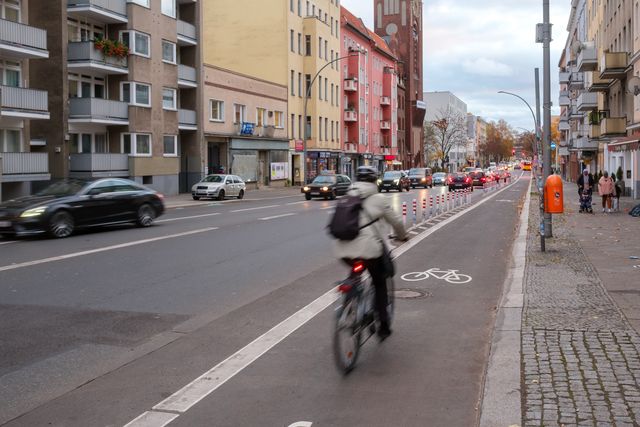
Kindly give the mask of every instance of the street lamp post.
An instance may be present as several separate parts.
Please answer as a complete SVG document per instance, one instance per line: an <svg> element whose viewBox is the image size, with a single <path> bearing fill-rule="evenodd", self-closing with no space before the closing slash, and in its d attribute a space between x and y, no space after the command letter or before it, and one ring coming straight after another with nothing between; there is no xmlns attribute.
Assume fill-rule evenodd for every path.
<svg viewBox="0 0 640 427"><path fill-rule="evenodd" d="M351 57L355 57L359 55L363 51L358 51L358 53L352 54L334 59L335 60L330 61L322 67L320 69L315 75L307 87L305 95L303 116L304 118L304 130L303 134L304 138L303 143L303 160L302 158L304 183L306 184L308 179L307 172L307 141L311 135L307 134L310 127L307 122L307 112L308 100L311 95L311 91L313 84L324 69L330 65L341 60ZM342 120L338 121L342 123Z"/></svg>

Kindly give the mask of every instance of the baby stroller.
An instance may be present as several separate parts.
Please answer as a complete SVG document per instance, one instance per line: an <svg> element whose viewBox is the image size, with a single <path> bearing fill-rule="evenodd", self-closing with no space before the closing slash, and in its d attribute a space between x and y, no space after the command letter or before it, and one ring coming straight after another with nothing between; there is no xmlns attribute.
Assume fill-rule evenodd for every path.
<svg viewBox="0 0 640 427"><path fill-rule="evenodd" d="M582 191L580 197L580 208L579 212L593 213L592 204L592 196L591 191Z"/></svg>

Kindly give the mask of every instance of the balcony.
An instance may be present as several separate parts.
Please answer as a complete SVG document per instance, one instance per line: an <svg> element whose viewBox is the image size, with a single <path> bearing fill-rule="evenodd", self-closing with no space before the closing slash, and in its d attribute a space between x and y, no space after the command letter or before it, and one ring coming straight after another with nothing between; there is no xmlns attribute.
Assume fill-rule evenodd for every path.
<svg viewBox="0 0 640 427"><path fill-rule="evenodd" d="M569 89L572 90L578 90L583 88L584 86L584 73L580 72L572 72L569 79Z"/></svg>
<svg viewBox="0 0 640 427"><path fill-rule="evenodd" d="M597 70L598 66L597 54L595 46L590 46L588 47L584 47L580 52L578 56L577 63L577 71L583 72L588 71L593 71Z"/></svg>
<svg viewBox="0 0 640 427"><path fill-rule="evenodd" d="M130 177L129 166L129 154L93 153L83 153L81 154L71 154L69 171L71 177L82 178L115 177Z"/></svg>
<svg viewBox="0 0 640 427"><path fill-rule="evenodd" d="M601 136L626 135L626 118L622 117L618 117L614 118L605 118L600 122L601 132Z"/></svg>
<svg viewBox="0 0 640 427"><path fill-rule="evenodd" d="M34 119L49 119L50 115L48 109L48 93L44 91L8 86L0 86L0 116L5 117L12 117Z"/></svg>
<svg viewBox="0 0 640 427"><path fill-rule="evenodd" d="M179 130L197 130L197 116L195 111L183 109L178 109L178 114Z"/></svg>
<svg viewBox="0 0 640 427"><path fill-rule="evenodd" d="M128 23L126 0L67 0L67 12L69 16L80 21L85 21L87 20L110 24Z"/></svg>
<svg viewBox="0 0 640 427"><path fill-rule="evenodd" d="M344 121L347 122L357 122L358 118L357 116L357 112L354 110L345 110L344 113Z"/></svg>
<svg viewBox="0 0 640 427"><path fill-rule="evenodd" d="M47 180L51 179L49 172L48 153L16 152L5 152L0 154L2 165L2 177L1 181L6 182L15 182L34 181Z"/></svg>
<svg viewBox="0 0 640 427"><path fill-rule="evenodd" d="M598 140L601 136L601 129L599 124L592 124L588 126L588 138Z"/></svg>
<svg viewBox="0 0 640 427"><path fill-rule="evenodd" d="M47 49L47 32L41 29L22 24L7 20L0 19L0 56L15 60L45 58L49 58L49 53Z"/></svg>
<svg viewBox="0 0 640 427"><path fill-rule="evenodd" d="M580 111L586 111L593 110L598 108L598 97L596 93L584 92L579 95L577 102L577 109Z"/></svg>
<svg viewBox="0 0 640 427"><path fill-rule="evenodd" d="M192 67L180 64L178 67L178 88L197 88L197 76L196 69Z"/></svg>
<svg viewBox="0 0 640 427"><path fill-rule="evenodd" d="M568 121L561 120L558 125L558 126L559 131L569 131L571 128L569 123L568 122Z"/></svg>
<svg viewBox="0 0 640 427"><path fill-rule="evenodd" d="M380 129L383 130L389 130L391 129L391 125L389 121L386 121L384 120L380 122Z"/></svg>
<svg viewBox="0 0 640 427"><path fill-rule="evenodd" d="M559 97L559 105L562 106L569 106L571 105L571 101L569 97L569 92L567 91L561 91Z"/></svg>
<svg viewBox="0 0 640 427"><path fill-rule="evenodd" d="M616 52L614 53L604 53L601 58L600 65L600 78L605 79L623 79L626 75L626 71L629 65L628 62L628 54L625 52Z"/></svg>
<svg viewBox="0 0 640 427"><path fill-rule="evenodd" d="M380 99L380 105L385 106L389 106L391 105L391 101L390 97L386 96L382 96Z"/></svg>
<svg viewBox="0 0 640 427"><path fill-rule="evenodd" d="M580 111L578 110L577 106L573 105L575 106L571 106L571 109L569 113L569 118L572 120L582 120L584 116L584 114Z"/></svg>
<svg viewBox="0 0 640 427"><path fill-rule="evenodd" d="M357 79L353 78L348 78L344 80L343 87L344 91L351 92L356 92L358 89L358 84Z"/></svg>
<svg viewBox="0 0 640 427"><path fill-rule="evenodd" d="M129 125L129 105L125 102L96 98L71 98L69 101L69 123L90 123L112 125Z"/></svg>
<svg viewBox="0 0 640 427"><path fill-rule="evenodd" d="M129 73L128 66L128 60L126 57L122 58L107 56L100 50L95 48L93 42L88 41L86 42L70 42L68 45L68 71L80 74L85 74L105 76L110 74L117 75L126 75Z"/></svg>
<svg viewBox="0 0 640 427"><path fill-rule="evenodd" d="M559 73L559 84L568 84L570 80L570 72L566 72L562 71L560 72Z"/></svg>
<svg viewBox="0 0 640 427"><path fill-rule="evenodd" d="M182 20L177 20L177 40L179 45L183 46L188 45L193 46L197 45L197 32L195 26Z"/></svg>
<svg viewBox="0 0 640 427"><path fill-rule="evenodd" d="M590 150L588 151L597 150L598 148L598 140L596 139L591 139L585 136L575 139L574 143L573 148L579 150Z"/></svg>
<svg viewBox="0 0 640 427"><path fill-rule="evenodd" d="M599 74L600 73L594 72L589 72L591 73L586 73L585 78L585 89L590 92L604 92L608 91L609 86L612 80L602 79Z"/></svg>

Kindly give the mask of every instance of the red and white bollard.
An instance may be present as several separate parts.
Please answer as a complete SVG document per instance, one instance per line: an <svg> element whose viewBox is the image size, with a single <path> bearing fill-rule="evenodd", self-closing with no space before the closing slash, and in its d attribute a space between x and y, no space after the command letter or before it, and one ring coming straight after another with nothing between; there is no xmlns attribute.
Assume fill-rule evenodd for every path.
<svg viewBox="0 0 640 427"><path fill-rule="evenodd" d="M441 212L444 213L446 208L445 203L445 196L443 193L441 196L440 207L441 205Z"/></svg>
<svg viewBox="0 0 640 427"><path fill-rule="evenodd" d="M446 196L446 207L447 211L451 210L451 194L449 191Z"/></svg>
<svg viewBox="0 0 640 427"><path fill-rule="evenodd" d="M404 202L402 204L402 211L403 221L406 226L407 208L407 204L408 203Z"/></svg>
<svg viewBox="0 0 640 427"><path fill-rule="evenodd" d="M425 198L423 198L422 205L422 217L423 221L425 220L426 216L427 199Z"/></svg>
<svg viewBox="0 0 640 427"><path fill-rule="evenodd" d="M434 201L434 197L432 196L430 196L430 200L429 205L430 203L429 210L429 216L430 218L434 216L434 205L433 207Z"/></svg>
<svg viewBox="0 0 640 427"><path fill-rule="evenodd" d="M417 220L417 200L415 199L413 199L412 204L413 223L415 224Z"/></svg>

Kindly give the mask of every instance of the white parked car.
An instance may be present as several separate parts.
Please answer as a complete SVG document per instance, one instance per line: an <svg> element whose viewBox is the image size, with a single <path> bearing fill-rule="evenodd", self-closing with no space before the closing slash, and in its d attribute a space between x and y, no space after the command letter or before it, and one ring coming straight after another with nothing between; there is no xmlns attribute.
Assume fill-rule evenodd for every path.
<svg viewBox="0 0 640 427"><path fill-rule="evenodd" d="M196 184L192 186L192 196L194 200L198 200L201 198L215 198L219 200L224 200L225 197L237 197L239 200L243 198L246 190L246 186L242 179L234 175L212 174L214 175L208 175Z"/></svg>

